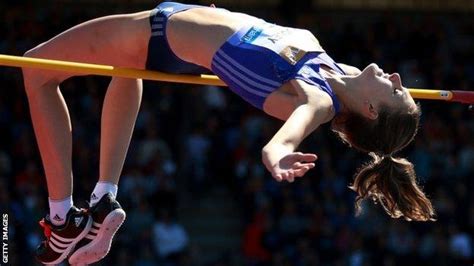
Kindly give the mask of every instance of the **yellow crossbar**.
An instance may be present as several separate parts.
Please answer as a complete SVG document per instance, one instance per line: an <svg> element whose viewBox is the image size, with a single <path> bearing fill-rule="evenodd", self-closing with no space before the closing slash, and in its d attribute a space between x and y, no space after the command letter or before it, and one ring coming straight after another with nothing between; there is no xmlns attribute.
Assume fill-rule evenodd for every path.
<svg viewBox="0 0 474 266"><path fill-rule="evenodd" d="M111 76L151 80L170 82L207 85L226 86L217 76L211 75L196 75L170 74L154 71L130 68L114 67L115 66L85 63L54 60L15 56L0 54L0 65L15 67L22 67L36 68L84 74L107 76Z"/></svg>
<svg viewBox="0 0 474 266"><path fill-rule="evenodd" d="M115 66L55 60L15 56L0 54L0 65L15 67L20 67L37 68L83 74L110 76L151 80L180 83L221 86L226 86L226 84L216 76L212 75L197 75L171 74L154 71L130 68L114 67ZM426 89L408 88L413 98L422 99L453 101L472 104L474 101L474 92L470 91L430 90Z"/></svg>

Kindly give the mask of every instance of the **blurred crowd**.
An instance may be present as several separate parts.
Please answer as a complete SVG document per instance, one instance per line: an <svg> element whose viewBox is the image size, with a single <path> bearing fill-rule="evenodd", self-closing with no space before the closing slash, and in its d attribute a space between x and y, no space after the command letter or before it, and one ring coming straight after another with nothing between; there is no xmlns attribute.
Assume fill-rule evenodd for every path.
<svg viewBox="0 0 474 266"><path fill-rule="evenodd" d="M291 184L276 183L265 170L260 158L261 149L281 124L222 88L146 82L143 101L132 142L119 186L118 199L128 214L127 220L115 239L111 253L99 265L194 265L200 255L193 252L192 239L179 219L178 206L181 192L193 194L196 201L211 188L221 186L228 187L240 205L242 221L242 244L231 256L239 259L237 265L292 265L299 266L322 265L471 265L474 261L474 194L470 193L474 188L474 118L464 105L422 100L422 123L415 141L398 156L406 156L415 166L419 182L434 204L437 214L437 222L411 222L389 218L379 206L366 201L363 213L355 218L353 207L355 195L348 187L355 171L369 157L345 147L325 125L309 137L299 148L303 151L312 151L318 155L317 167L306 176ZM380 11L320 11L299 5L299 12L284 0L277 10L242 10L280 24L310 29L316 35L327 52L336 60L362 68L374 61L387 72L399 72L406 87L470 90L474 87L474 21L472 14L440 14ZM20 70L13 68L0 68L0 211L9 214L10 265L34 265L33 251L43 236L37 223L48 211L46 184L30 118ZM99 15L140 10L129 5L97 8L76 4L64 7L27 1L1 1L0 6L0 53L18 55L74 25ZM75 204L83 207L98 178L99 134L101 105L109 79L105 77L79 77L63 82L62 87L72 117L74 145L73 156ZM223 259L208 265L227 265L233 264Z"/></svg>

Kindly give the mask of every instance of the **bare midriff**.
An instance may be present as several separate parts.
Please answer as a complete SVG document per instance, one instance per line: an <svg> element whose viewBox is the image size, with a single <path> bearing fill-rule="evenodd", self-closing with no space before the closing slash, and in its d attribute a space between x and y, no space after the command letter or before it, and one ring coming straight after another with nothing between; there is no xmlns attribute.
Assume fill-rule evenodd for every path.
<svg viewBox="0 0 474 266"><path fill-rule="evenodd" d="M257 18L244 14L231 12L221 9L204 7L190 9L173 15L169 18L167 26L166 35L170 46L173 52L181 59L190 62L206 67L210 69L212 57L222 44L233 34L245 25L253 24L257 22Z"/></svg>

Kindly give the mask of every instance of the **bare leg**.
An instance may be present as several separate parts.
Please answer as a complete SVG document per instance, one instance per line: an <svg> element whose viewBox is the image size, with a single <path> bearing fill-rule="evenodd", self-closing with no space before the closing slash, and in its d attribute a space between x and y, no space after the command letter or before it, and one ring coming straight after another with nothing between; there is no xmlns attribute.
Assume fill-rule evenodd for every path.
<svg viewBox="0 0 474 266"><path fill-rule="evenodd" d="M131 138L136 119L141 101L142 91L142 80L118 78L113 78L109 86L104 102L101 125L100 160L100 181L118 184L119 179Z"/></svg>
<svg viewBox="0 0 474 266"><path fill-rule="evenodd" d="M71 124L67 107L57 84L52 84L46 84L35 90L31 89L27 89L28 98L33 125L44 165L45 175L53 182L47 182L50 200L60 200L72 195L72 176L71 159L72 147ZM31 84L27 84L28 88L31 88Z"/></svg>
<svg viewBox="0 0 474 266"><path fill-rule="evenodd" d="M148 42L150 31L148 19L149 11L132 14L108 16L83 23L63 33L27 52L25 56L114 65L118 66L143 68L145 64ZM68 111L59 87L59 83L75 74L33 69L23 69L25 86L28 98L32 120L45 171L50 199L63 199L71 195L72 189L71 153L72 151L71 124ZM112 152L117 152L116 158L106 154L104 160L109 160L113 165L105 168L105 174L111 173L114 179L124 163L119 159L125 156L126 150L134 123L129 120L136 117L141 91L141 86L137 86L137 80L128 92L122 86L115 85L123 82L114 81L111 85L112 89L108 94L104 108L104 117L108 124L118 120L118 114L123 115L125 122L109 125L112 129L105 129L105 135L110 135L107 145L111 146ZM124 115L127 110L121 110L114 114L119 105L129 107L130 114ZM115 136L110 130L122 132ZM117 158L119 162L111 162ZM114 150L113 146L120 147Z"/></svg>

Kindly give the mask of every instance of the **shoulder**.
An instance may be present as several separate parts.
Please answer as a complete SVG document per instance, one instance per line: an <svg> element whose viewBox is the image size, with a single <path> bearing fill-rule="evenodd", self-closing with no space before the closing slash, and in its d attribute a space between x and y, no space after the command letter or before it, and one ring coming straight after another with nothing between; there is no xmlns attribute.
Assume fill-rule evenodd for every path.
<svg viewBox="0 0 474 266"><path fill-rule="evenodd" d="M329 121L335 114L332 100L330 96L315 85L311 85L301 80L293 79L285 84L277 90L273 91L265 100L263 107L263 110L268 114L272 116L285 121L293 112L297 108L302 105L305 105L312 109L314 113L319 113L323 123Z"/></svg>
<svg viewBox="0 0 474 266"><path fill-rule="evenodd" d="M323 117L323 121L327 122L333 118L335 114L335 109L334 105L333 100L329 94L320 88L319 88L317 84L310 84L302 80L295 79L290 82L292 86L295 90L297 94L297 105L306 104L314 108L315 112L319 113Z"/></svg>

